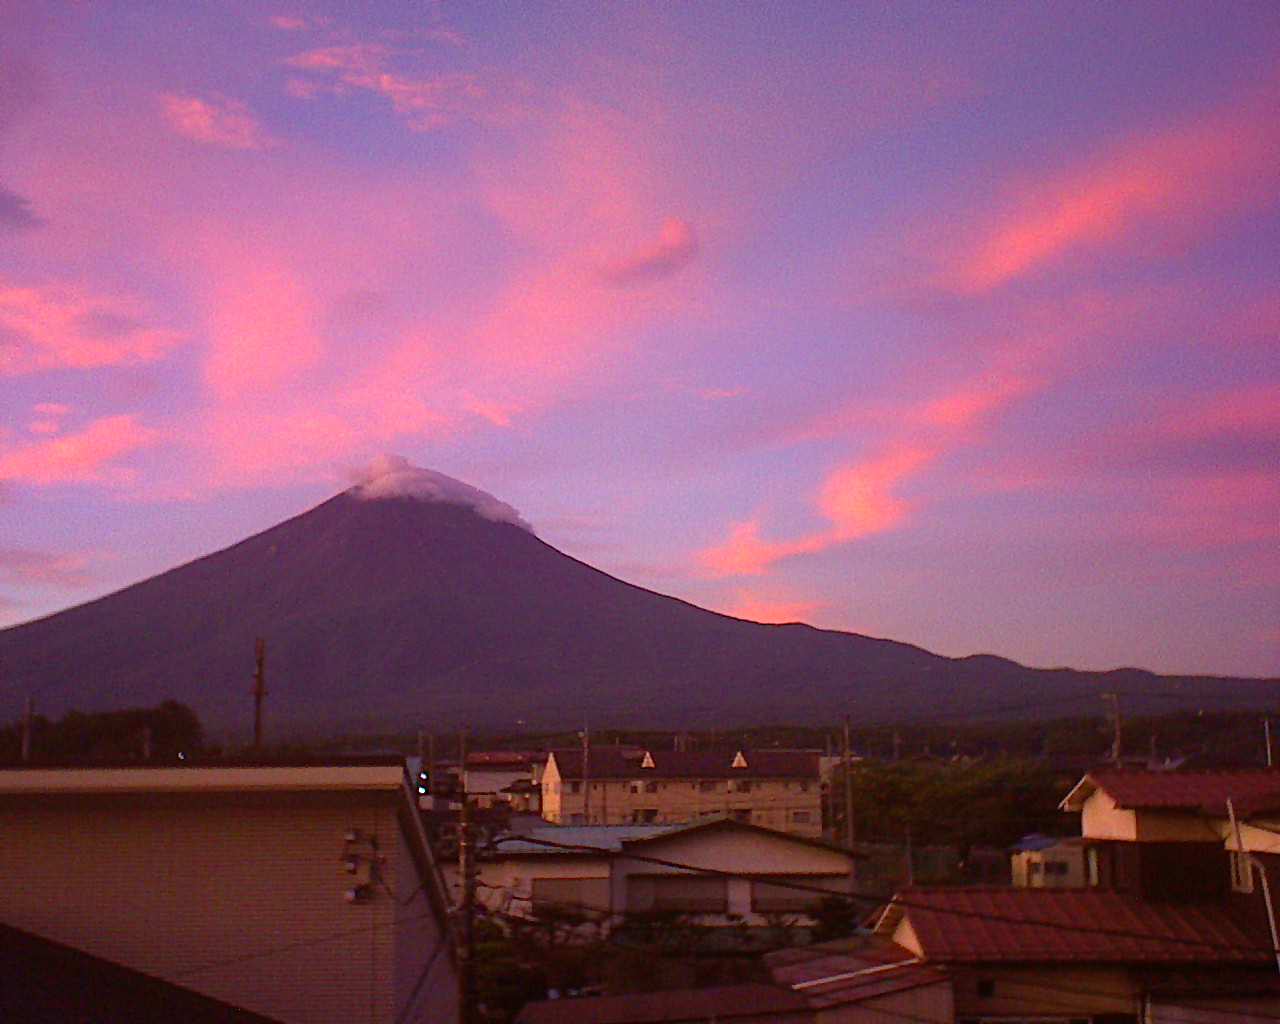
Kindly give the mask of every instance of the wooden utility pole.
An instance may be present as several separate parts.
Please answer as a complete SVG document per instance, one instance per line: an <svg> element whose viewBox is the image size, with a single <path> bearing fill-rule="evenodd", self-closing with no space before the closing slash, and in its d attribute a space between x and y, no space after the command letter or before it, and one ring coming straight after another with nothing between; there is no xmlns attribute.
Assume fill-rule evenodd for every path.
<svg viewBox="0 0 1280 1024"><path fill-rule="evenodd" d="M845 846L852 851L854 847L854 829L851 750L850 739L850 719L846 714L843 724L842 766L844 791L845 827Z"/></svg>
<svg viewBox="0 0 1280 1024"><path fill-rule="evenodd" d="M590 750L589 727L584 720L584 728L581 733L583 766L582 771L583 801L583 818L584 824L591 825L590 814Z"/></svg>
<svg viewBox="0 0 1280 1024"><path fill-rule="evenodd" d="M1266 763L1269 768L1273 766L1273 753L1270 722L1269 717L1263 719L1266 757Z"/></svg>
<svg viewBox="0 0 1280 1024"><path fill-rule="evenodd" d="M476 879L474 857L470 802L466 791L465 768L467 753L467 735L464 729L459 736L460 765L463 781L459 822L459 840L458 844L459 872L461 885L458 954L461 1018L463 1024L472 1024L476 1019L476 1005L474 947L474 922Z"/></svg>
<svg viewBox="0 0 1280 1024"><path fill-rule="evenodd" d="M1111 760L1114 764L1119 765L1122 757L1122 723L1118 695L1114 693L1104 693L1101 698L1110 706L1113 729L1113 739L1111 753Z"/></svg>
<svg viewBox="0 0 1280 1024"><path fill-rule="evenodd" d="M28 696L26 700L22 726L21 743L21 760L25 763L30 761L32 750L32 739L34 720L34 697Z"/></svg>
<svg viewBox="0 0 1280 1024"><path fill-rule="evenodd" d="M254 740L253 745L255 750L260 750L262 745L262 707L264 698L266 694L265 681L265 668L266 642L264 638L258 637L255 642L255 667L253 695L254 699Z"/></svg>

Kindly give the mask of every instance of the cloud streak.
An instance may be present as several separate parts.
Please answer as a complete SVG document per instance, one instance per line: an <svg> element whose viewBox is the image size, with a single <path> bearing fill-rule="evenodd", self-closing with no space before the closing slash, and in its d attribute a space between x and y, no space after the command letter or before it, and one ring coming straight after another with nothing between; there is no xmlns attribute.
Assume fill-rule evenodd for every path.
<svg viewBox="0 0 1280 1024"><path fill-rule="evenodd" d="M23 286L0 280L0 376L13 376L57 369L91 370L96 368L153 362L163 357L184 338L178 331L152 325L146 306L134 298L98 294L76 285Z"/></svg>
<svg viewBox="0 0 1280 1024"><path fill-rule="evenodd" d="M160 96L161 111L164 121L176 133L197 143L234 150L260 150L275 145L276 141L266 132L259 120L243 102L223 96L201 97L193 95L169 93Z"/></svg>
<svg viewBox="0 0 1280 1024"><path fill-rule="evenodd" d="M116 415L94 420L81 431L54 438L0 448L0 481L41 487L65 484L94 484L117 485L130 483L136 475L130 470L116 465L120 460L159 440L159 432L141 425L133 415Z"/></svg>
<svg viewBox="0 0 1280 1024"><path fill-rule="evenodd" d="M611 263L602 268L602 276L611 283L619 286L633 285L669 276L677 272L694 259L700 247L692 225L686 219L670 218L664 222L657 238L623 259Z"/></svg>

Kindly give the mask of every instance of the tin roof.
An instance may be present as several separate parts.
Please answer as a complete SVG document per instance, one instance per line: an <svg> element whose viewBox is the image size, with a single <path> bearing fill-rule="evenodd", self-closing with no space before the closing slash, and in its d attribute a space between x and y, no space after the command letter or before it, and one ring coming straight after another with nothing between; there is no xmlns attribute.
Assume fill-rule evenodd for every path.
<svg viewBox="0 0 1280 1024"><path fill-rule="evenodd" d="M1001 887L909 888L897 894L878 922L876 931L890 936L904 916L908 921L927 960L942 962L1066 962L1144 964L1167 963L1266 963L1274 958L1266 937L1255 926L1219 904L1155 902L1108 890L1031 889Z"/></svg>

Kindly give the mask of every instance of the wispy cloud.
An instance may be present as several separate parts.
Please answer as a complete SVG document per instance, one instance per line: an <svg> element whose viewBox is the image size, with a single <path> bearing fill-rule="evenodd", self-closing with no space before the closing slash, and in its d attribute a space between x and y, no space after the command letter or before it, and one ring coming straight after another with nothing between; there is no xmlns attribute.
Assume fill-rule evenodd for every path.
<svg viewBox="0 0 1280 1024"><path fill-rule="evenodd" d="M826 607L825 602L802 600L762 593L754 590L740 589L735 592L728 602L721 605L720 610L729 615L751 621L774 624L800 622L806 622Z"/></svg>
<svg viewBox="0 0 1280 1024"><path fill-rule="evenodd" d="M693 227L688 221L680 218L669 218L663 224L657 238L624 257L606 265L601 271L605 279L616 285L630 285L668 276L677 272L696 256L699 246Z"/></svg>
<svg viewBox="0 0 1280 1024"><path fill-rule="evenodd" d="M133 415L117 415L94 420L83 430L54 438L0 448L0 481L38 486L90 483L120 484L130 482L135 474L116 463L121 459L159 440L158 432L141 425Z"/></svg>
<svg viewBox="0 0 1280 1024"><path fill-rule="evenodd" d="M183 339L182 333L154 325L144 303L129 297L102 295L72 285L22 286L0 281L0 376L11 376L55 369L85 369L150 362L161 358Z"/></svg>
<svg viewBox="0 0 1280 1024"><path fill-rule="evenodd" d="M23 584L38 584L69 588L82 587L91 582L92 577L88 570L89 559L81 554L61 554L38 550L15 548L0 548L0 581Z"/></svg>
<svg viewBox="0 0 1280 1024"><path fill-rule="evenodd" d="M162 116L171 129L180 135L203 144L237 150L261 150L277 143L266 131L259 120L243 102L223 96L200 97L195 95L170 93L160 96Z"/></svg>
<svg viewBox="0 0 1280 1024"><path fill-rule="evenodd" d="M422 74L398 70L396 60L415 55L380 43L356 43L316 48L287 58L288 66L317 77L310 79L292 79L286 90L297 98L308 99L325 92L339 95L354 90L371 92L384 98L413 131L427 132L445 127L459 120L468 120L484 124L510 124L517 118L520 110L514 86L508 85L499 90L489 89L476 74L465 72Z"/></svg>
<svg viewBox="0 0 1280 1024"><path fill-rule="evenodd" d="M1122 245L1146 229L1185 231L1222 215L1272 202L1280 173L1274 154L1280 143L1280 123L1274 115L1280 91L1272 85L1231 105L1123 140L1064 171L1038 180L1006 181L997 192L994 208L982 209L970 224L961 226L956 244L936 281L946 288L964 294L985 293L1059 263L1075 253Z"/></svg>

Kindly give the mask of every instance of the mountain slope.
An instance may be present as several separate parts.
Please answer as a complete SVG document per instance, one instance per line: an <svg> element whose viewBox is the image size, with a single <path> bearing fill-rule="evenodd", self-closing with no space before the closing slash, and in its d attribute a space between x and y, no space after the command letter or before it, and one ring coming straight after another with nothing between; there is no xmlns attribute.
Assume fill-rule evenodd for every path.
<svg viewBox="0 0 1280 1024"><path fill-rule="evenodd" d="M1133 670L1091 676L1066 670L1034 670L991 656L950 660L904 644L799 625L770 626L733 619L621 582L550 547L516 524L484 517L465 505L394 496L370 499L352 491L231 547L79 607L0 632L3 687L13 708L33 692L43 713L150 703L169 697L188 702L215 728L245 728L250 720L253 638L268 638L267 721L276 734L333 727L457 726L565 725L582 721L659 726L830 719L847 711L867 721L976 714L1094 713L1102 690L1127 694L1126 710L1173 707L1151 692L1185 695L1187 705L1260 706L1280 691L1275 681L1157 677Z"/></svg>

